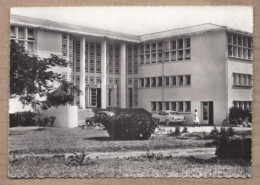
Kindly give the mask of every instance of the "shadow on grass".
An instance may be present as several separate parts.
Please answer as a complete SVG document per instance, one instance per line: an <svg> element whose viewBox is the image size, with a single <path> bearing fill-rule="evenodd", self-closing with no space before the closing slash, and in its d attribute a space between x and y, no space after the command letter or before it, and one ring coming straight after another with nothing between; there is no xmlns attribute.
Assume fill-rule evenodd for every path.
<svg viewBox="0 0 260 185"><path fill-rule="evenodd" d="M84 138L84 140L90 140L103 141L112 141L112 138L108 136L104 136L102 137L94 137Z"/></svg>

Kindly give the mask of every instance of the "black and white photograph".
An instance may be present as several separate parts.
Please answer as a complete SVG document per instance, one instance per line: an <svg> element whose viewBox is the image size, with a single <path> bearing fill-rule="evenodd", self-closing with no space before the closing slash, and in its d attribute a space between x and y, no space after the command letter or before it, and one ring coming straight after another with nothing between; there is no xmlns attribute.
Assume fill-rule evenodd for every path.
<svg viewBox="0 0 260 185"><path fill-rule="evenodd" d="M9 136L8 140L9 158L8 177L13 178L147 178L251 178L251 172L253 85L253 8L249 6L101 6L85 7L18 7L10 9L10 84L9 107Z"/></svg>

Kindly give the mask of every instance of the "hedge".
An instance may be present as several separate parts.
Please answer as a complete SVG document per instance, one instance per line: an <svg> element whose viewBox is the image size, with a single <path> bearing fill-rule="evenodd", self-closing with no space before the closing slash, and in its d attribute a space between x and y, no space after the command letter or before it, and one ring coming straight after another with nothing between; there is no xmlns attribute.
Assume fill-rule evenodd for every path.
<svg viewBox="0 0 260 185"><path fill-rule="evenodd" d="M111 139L120 140L126 140L145 139L149 139L151 135L155 130L157 124L156 120L153 119L150 113L143 109L116 109L115 114L114 116L110 117L109 117L105 115L97 115L95 118L95 122L101 122L110 135Z"/></svg>
<svg viewBox="0 0 260 185"><path fill-rule="evenodd" d="M216 154L219 159L242 159L248 161L252 160L251 159L251 152L252 140L250 137L234 136L230 137L220 136L217 141L217 143Z"/></svg>

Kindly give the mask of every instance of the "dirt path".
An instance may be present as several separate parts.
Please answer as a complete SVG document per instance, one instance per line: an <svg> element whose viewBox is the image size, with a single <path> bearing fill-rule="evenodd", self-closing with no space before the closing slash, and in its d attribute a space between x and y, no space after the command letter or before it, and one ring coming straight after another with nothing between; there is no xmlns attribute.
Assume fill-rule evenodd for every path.
<svg viewBox="0 0 260 185"><path fill-rule="evenodd" d="M215 154L215 147L210 147L206 148L192 148L178 149L158 150L152 150L149 152L157 154L162 154L163 156L167 156L171 155L172 157L189 156L207 155L211 155L214 156ZM146 154L147 151L126 151L124 152L98 152L88 153L87 157L94 158L100 158L104 159L115 158L124 158L132 156L135 157L142 156L140 155ZM68 153L64 154L20 154L15 156L15 158L34 157L46 157L61 156L65 156L65 158L66 158L72 155L71 153Z"/></svg>

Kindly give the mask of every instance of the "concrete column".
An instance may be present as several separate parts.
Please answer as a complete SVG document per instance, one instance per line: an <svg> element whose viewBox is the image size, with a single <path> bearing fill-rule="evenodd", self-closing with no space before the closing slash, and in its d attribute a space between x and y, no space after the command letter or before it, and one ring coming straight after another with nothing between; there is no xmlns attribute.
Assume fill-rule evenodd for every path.
<svg viewBox="0 0 260 185"><path fill-rule="evenodd" d="M101 108L103 109L107 108L107 77L106 71L107 61L107 41L105 40L103 40L101 44Z"/></svg>
<svg viewBox="0 0 260 185"><path fill-rule="evenodd" d="M80 88L81 92L80 97L80 107L83 109L85 109L85 38L83 35L80 40Z"/></svg>
<svg viewBox="0 0 260 185"><path fill-rule="evenodd" d="M120 54L121 58L120 63L121 61L120 66L120 97L119 95L120 99L120 107L122 108L126 108L126 45L127 44L123 43L121 45L121 52Z"/></svg>

